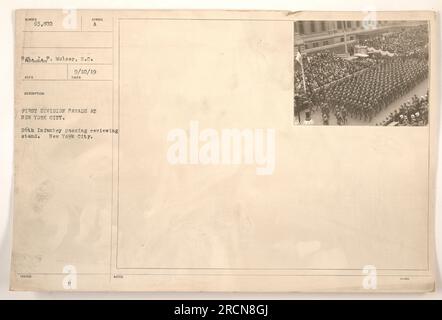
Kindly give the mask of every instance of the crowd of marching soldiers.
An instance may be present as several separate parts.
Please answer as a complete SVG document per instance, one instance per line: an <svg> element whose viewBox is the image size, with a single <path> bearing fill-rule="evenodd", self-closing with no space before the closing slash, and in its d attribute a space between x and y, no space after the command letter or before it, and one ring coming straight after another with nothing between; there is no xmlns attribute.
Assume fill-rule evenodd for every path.
<svg viewBox="0 0 442 320"><path fill-rule="evenodd" d="M371 54L370 58L347 61L327 51L308 56L303 58L306 81L306 93L301 88L301 81L299 72L295 73L298 96L295 111L300 121L300 110L306 110L309 114L321 110L323 125L329 125L331 117L335 117L337 125L346 125L350 118L371 122L373 117L395 100L409 91L418 83L428 76L428 38L427 25L404 29L384 36L379 36L366 40L363 44L394 53L393 57ZM419 122L416 118L416 113L404 115L400 109L391 117L401 125L405 123L421 123L426 121L423 115L425 111L419 113Z"/></svg>
<svg viewBox="0 0 442 320"><path fill-rule="evenodd" d="M427 125L428 121L428 107L429 103L428 96L428 90L425 96L418 97L417 95L413 95L412 99L401 105L399 109L397 109L389 114L384 121L375 125L386 126L392 125L397 126L423 126Z"/></svg>
<svg viewBox="0 0 442 320"><path fill-rule="evenodd" d="M348 117L370 122L376 114L395 100L410 90L418 83L427 77L428 71L428 66L427 62L420 59L392 59L364 72L343 80L341 82L335 83L313 95L312 100L313 105L319 105L323 116L323 124L328 124L330 117L330 110L334 113L338 125L344 125L348 122Z"/></svg>

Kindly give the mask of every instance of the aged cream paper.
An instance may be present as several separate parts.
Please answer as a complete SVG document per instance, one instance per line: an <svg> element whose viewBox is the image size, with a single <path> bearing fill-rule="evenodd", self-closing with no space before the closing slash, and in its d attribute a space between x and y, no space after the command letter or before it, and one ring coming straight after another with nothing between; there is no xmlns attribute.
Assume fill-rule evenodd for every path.
<svg viewBox="0 0 442 320"><path fill-rule="evenodd" d="M438 106L436 98L438 57L434 12L384 12L370 13L207 11L18 10L16 16L14 235L11 272L11 290L151 291L344 292L425 292L434 290L433 236ZM350 126L303 126L294 124L294 98L297 86L297 21L387 21L407 24L423 20L428 27L429 103L428 125L416 126L378 126L362 124Z"/></svg>

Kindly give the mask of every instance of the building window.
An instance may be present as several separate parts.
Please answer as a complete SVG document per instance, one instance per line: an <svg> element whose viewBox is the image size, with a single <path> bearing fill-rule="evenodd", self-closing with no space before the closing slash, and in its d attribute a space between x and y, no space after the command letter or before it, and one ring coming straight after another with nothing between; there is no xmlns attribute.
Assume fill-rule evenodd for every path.
<svg viewBox="0 0 442 320"><path fill-rule="evenodd" d="M354 36L350 36L350 40L354 40Z"/></svg>
<svg viewBox="0 0 442 320"><path fill-rule="evenodd" d="M306 43L305 45L305 49L309 49L309 44Z"/></svg>
<svg viewBox="0 0 442 320"><path fill-rule="evenodd" d="M344 37L341 37L340 40L342 42L346 41L345 40Z"/></svg>
<svg viewBox="0 0 442 320"><path fill-rule="evenodd" d="M337 27L338 29L342 29L342 22L341 21L337 21Z"/></svg>
<svg viewBox="0 0 442 320"><path fill-rule="evenodd" d="M325 46L329 45L329 41L323 41L323 45Z"/></svg>
<svg viewBox="0 0 442 320"><path fill-rule="evenodd" d="M316 28L315 21L310 21L311 31L312 33L316 32Z"/></svg>
<svg viewBox="0 0 442 320"><path fill-rule="evenodd" d="M301 34L304 34L305 33L304 30L304 24L301 20L301 23L300 21L298 25L299 29L299 33Z"/></svg>
<svg viewBox="0 0 442 320"><path fill-rule="evenodd" d="M351 21L347 21L346 23L346 27L349 28L351 28Z"/></svg>
<svg viewBox="0 0 442 320"><path fill-rule="evenodd" d="M361 27L361 21L357 21L356 23L358 28Z"/></svg>
<svg viewBox="0 0 442 320"><path fill-rule="evenodd" d="M318 42L314 42L313 44L313 48L317 48L319 45L319 43Z"/></svg>
<svg viewBox="0 0 442 320"><path fill-rule="evenodd" d="M321 31L326 31L326 25L325 21L322 21L321 24Z"/></svg>

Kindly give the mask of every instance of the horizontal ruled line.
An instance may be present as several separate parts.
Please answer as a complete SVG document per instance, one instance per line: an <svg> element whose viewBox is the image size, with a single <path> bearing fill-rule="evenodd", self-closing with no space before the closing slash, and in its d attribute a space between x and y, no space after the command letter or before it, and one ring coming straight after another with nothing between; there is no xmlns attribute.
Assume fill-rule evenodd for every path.
<svg viewBox="0 0 442 320"><path fill-rule="evenodd" d="M94 31L84 31L77 30L67 31L57 30L43 31L23 30L23 32L28 33L44 33L61 32L72 33L77 32L88 33L92 32L95 33L112 33L112 31L107 31L103 30L99 31L98 30Z"/></svg>
<svg viewBox="0 0 442 320"><path fill-rule="evenodd" d="M72 63L74 62L58 63L52 63L34 62L23 62L22 65L46 65L44 66L51 65L85 65L89 66L96 65L114 65L111 63L89 63L85 62L85 63L78 62Z"/></svg>
<svg viewBox="0 0 442 320"><path fill-rule="evenodd" d="M23 49L112 49L113 47L76 47L69 47L61 46L53 47L55 46L45 47L34 47L24 46Z"/></svg>
<svg viewBox="0 0 442 320"><path fill-rule="evenodd" d="M90 81L112 81L112 79L106 79L102 80L94 79L22 79L22 81L71 81L75 82Z"/></svg>
<svg viewBox="0 0 442 320"><path fill-rule="evenodd" d="M239 276L237 277L244 276L255 277L259 276L264 277L361 277L361 274L271 274L253 273L249 274L225 273L162 273L118 273L118 275L131 276ZM412 277L420 278L433 277L430 275L390 274L377 274L378 277ZM48 276L48 275L55 276L65 276L67 273L59 273L56 272L52 273L15 273L20 276L25 275ZM98 275L108 275L113 273L77 273L77 275L83 275L87 276Z"/></svg>

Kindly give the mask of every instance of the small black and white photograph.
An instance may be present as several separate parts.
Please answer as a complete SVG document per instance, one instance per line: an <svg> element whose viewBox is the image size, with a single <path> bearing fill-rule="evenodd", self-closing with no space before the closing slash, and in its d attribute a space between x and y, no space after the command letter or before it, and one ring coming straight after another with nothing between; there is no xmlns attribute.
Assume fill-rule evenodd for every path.
<svg viewBox="0 0 442 320"><path fill-rule="evenodd" d="M424 126L428 125L429 95L429 38L428 21L298 21L294 22L294 125L365 126Z"/></svg>

